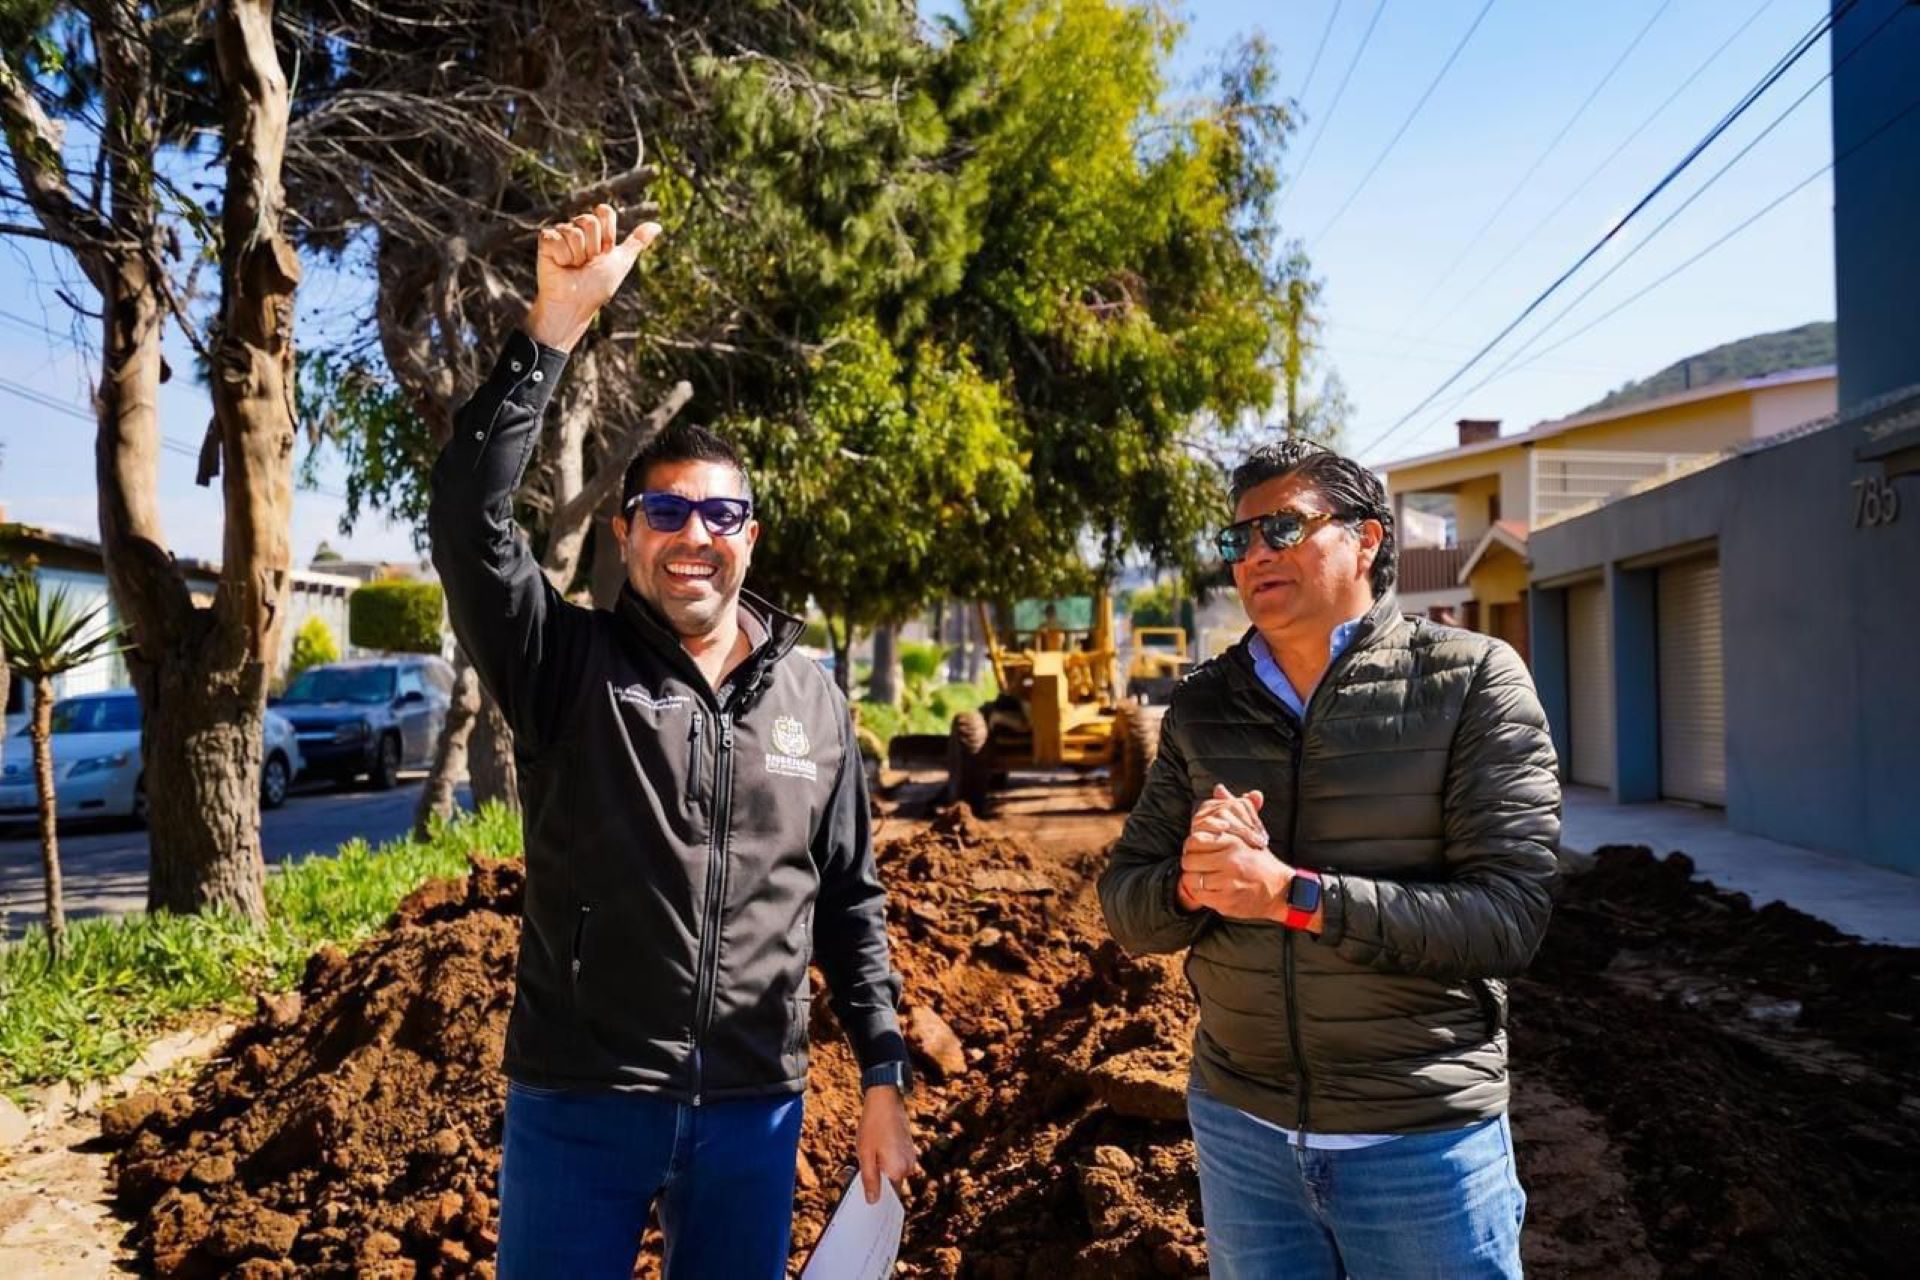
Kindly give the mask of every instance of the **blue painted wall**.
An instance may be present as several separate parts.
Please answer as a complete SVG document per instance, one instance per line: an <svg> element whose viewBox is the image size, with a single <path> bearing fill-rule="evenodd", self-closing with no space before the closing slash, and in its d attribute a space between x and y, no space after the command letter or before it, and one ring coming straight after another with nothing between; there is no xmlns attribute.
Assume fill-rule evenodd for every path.
<svg viewBox="0 0 1920 1280"><path fill-rule="evenodd" d="M1722 573L1729 823L1739 830L1920 873L1920 475L1895 480L1903 510L1891 525L1856 526L1853 484L1879 476L1879 467L1854 459L1866 433L1858 423L1844 422L1765 446L1667 485L1608 504L1591 514L1534 531L1529 546L1534 578L1547 581L1605 567L1614 582L1618 759L1623 800L1645 795L1643 764L1651 757L1657 794L1657 694L1647 699L1651 662L1631 650L1644 628L1619 614L1639 610L1639 598L1617 562L1714 539ZM1565 630L1536 639L1535 661L1564 672Z"/></svg>
<svg viewBox="0 0 1920 1280"><path fill-rule="evenodd" d="M1837 21L1831 43L1835 68L1832 87L1839 406L1844 409L1919 381L1915 352L1920 352L1920 305L1916 305L1916 285L1920 285L1920 108L1914 108L1920 87L1920 5L1911 0L1860 0Z"/></svg>
<svg viewBox="0 0 1920 1280"><path fill-rule="evenodd" d="M1609 564L1605 584L1610 597L1611 645L1614 666L1613 697L1615 712L1615 800L1622 803L1645 802L1661 798L1658 702L1658 645L1655 609L1657 579L1652 569L1630 570Z"/></svg>

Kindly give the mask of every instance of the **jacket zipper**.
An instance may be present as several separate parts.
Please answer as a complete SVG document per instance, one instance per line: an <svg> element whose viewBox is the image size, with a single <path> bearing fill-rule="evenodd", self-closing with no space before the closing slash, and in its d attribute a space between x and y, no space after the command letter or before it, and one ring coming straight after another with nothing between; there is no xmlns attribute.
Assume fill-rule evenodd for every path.
<svg viewBox="0 0 1920 1280"><path fill-rule="evenodd" d="M719 734L706 882L707 897L702 930L696 999L696 1020L693 1056L693 1106L701 1105L703 1094L703 1065L700 1046L708 1029L717 978L718 936L723 912L724 872L727 826L730 814L732 772L730 758L734 741L731 713L723 710L718 717Z"/></svg>
<svg viewBox="0 0 1920 1280"><path fill-rule="evenodd" d="M576 995L582 967L582 955L585 931L588 919L594 909L588 904L581 904L578 909L573 937L570 970L572 984Z"/></svg>
<svg viewBox="0 0 1920 1280"><path fill-rule="evenodd" d="M1343 652L1331 661L1303 706L1303 713L1296 717L1257 677L1255 685L1297 722L1298 729L1291 747L1292 769L1287 856L1294 857L1297 849L1300 817L1301 779L1304 762L1307 716L1322 690L1329 688L1337 670L1349 662L1368 635L1355 635ZM1308 1129L1311 1077L1302 1046L1297 1008L1297 989L1295 965L1295 930L1283 927L1283 972L1287 1003L1288 1037L1298 1083L1298 1102L1295 1146L1303 1150Z"/></svg>
<svg viewBox="0 0 1920 1280"><path fill-rule="evenodd" d="M1303 1051L1298 1018L1295 967L1295 929L1283 927L1284 980L1286 990L1289 1045L1294 1058L1298 1091L1298 1116L1295 1137L1296 1147L1304 1149L1309 1113L1310 1074ZM1298 841L1302 765L1304 761L1305 723L1303 719L1293 746L1292 793L1289 820L1288 856L1292 857Z"/></svg>
<svg viewBox="0 0 1920 1280"><path fill-rule="evenodd" d="M690 717L689 738L689 770L688 793L690 798L697 803L702 793L701 786L703 760L700 741L704 716L696 705Z"/></svg>

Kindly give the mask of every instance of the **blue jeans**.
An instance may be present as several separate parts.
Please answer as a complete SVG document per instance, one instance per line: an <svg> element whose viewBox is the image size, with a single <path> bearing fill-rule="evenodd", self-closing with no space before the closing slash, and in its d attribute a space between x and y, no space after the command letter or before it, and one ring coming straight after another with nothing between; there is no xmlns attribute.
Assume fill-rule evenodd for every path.
<svg viewBox="0 0 1920 1280"><path fill-rule="evenodd" d="M497 1275L504 1280L630 1280L651 1207L659 1199L667 1280L781 1280L786 1276L802 1101L801 1095L689 1106L647 1095L538 1089L509 1083L499 1184L501 1217Z"/></svg>
<svg viewBox="0 0 1920 1280"><path fill-rule="evenodd" d="M1363 1277L1370 1280L1498 1278L1515 1280L1522 1275L1519 1244L1526 1199L1516 1177L1510 1131L1505 1115L1462 1129L1408 1135L1387 1143L1355 1150L1306 1150L1196 1087L1188 1092L1188 1110L1197 1149L1204 1222L1211 1268L1215 1280Z"/></svg>

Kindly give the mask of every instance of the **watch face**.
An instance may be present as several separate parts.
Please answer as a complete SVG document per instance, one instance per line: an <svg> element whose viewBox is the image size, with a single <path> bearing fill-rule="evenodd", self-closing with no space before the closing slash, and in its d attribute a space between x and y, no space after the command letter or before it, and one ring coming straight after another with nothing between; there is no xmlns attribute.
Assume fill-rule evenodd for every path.
<svg viewBox="0 0 1920 1280"><path fill-rule="evenodd" d="M1299 875L1294 875L1289 883L1287 897L1289 907L1310 914L1318 909L1320 903L1322 887L1317 878Z"/></svg>

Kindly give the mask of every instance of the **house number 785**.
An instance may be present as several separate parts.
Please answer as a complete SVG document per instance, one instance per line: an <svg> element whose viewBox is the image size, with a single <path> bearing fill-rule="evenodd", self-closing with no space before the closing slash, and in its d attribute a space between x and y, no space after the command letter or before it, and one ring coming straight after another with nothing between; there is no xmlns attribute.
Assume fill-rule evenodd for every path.
<svg viewBox="0 0 1920 1280"><path fill-rule="evenodd" d="M1862 528L1889 525L1897 520L1900 510L1899 492L1891 482L1877 476L1854 480L1851 485L1854 494L1853 511L1853 523L1855 528Z"/></svg>

